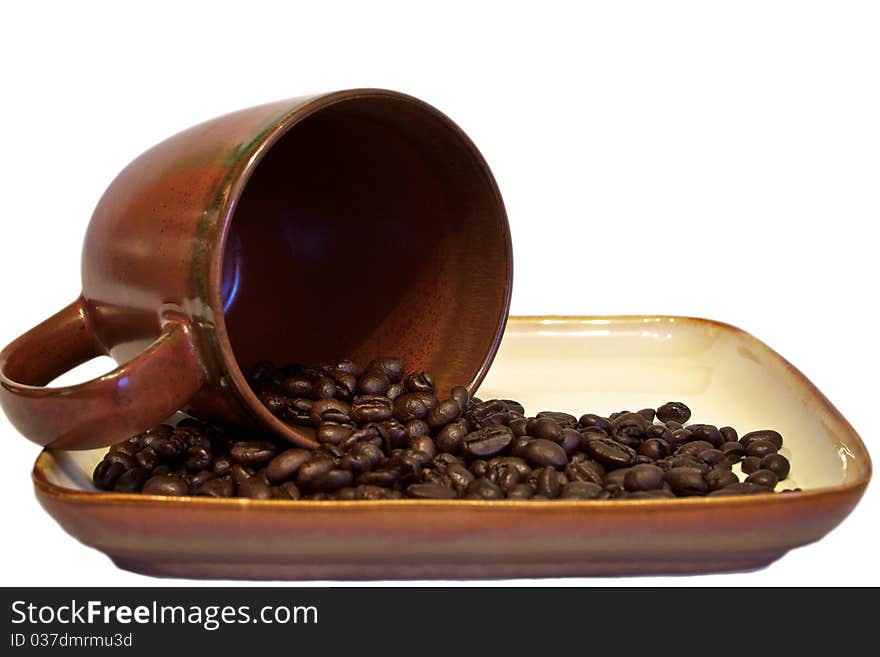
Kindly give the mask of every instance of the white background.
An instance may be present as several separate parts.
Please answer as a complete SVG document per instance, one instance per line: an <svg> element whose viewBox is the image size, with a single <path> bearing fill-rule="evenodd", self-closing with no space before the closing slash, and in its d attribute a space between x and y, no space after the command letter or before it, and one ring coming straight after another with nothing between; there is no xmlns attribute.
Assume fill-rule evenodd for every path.
<svg viewBox="0 0 880 657"><path fill-rule="evenodd" d="M449 114L475 141L494 170L508 208L516 253L513 313L678 314L711 317L740 326L774 347L812 379L850 420L875 455L880 454L877 426L878 314L876 221L880 218L880 17L876 4L848 2L700 2L514 3L444 2L430 9L418 3L262 3L251 0L232 3L132 3L16 3L0 16L0 124L3 130L0 282L3 292L0 344L4 344L78 295L80 245L92 208L114 174L143 149L186 126L231 110L289 96L360 86L389 87L421 97ZM4 535L0 582L5 585L155 585L159 581L117 570L105 557L65 535L35 502L28 473L39 448L23 440L1 415ZM725 585L880 584L874 524L880 512L880 493L875 484L852 515L829 536L756 573L677 578L629 578L615 583ZM561 580L566 584L609 584L600 580Z"/></svg>

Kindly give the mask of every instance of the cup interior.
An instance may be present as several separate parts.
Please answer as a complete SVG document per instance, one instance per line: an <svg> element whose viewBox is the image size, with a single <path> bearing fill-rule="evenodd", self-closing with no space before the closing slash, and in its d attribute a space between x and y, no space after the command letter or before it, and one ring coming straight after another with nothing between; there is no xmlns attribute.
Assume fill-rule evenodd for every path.
<svg viewBox="0 0 880 657"><path fill-rule="evenodd" d="M473 144L441 113L413 99L396 95L368 94L331 101L285 127L252 170L227 226L220 283L226 331L237 366L246 373L258 360L320 364L350 358L362 363L381 355L399 355L409 369L426 369L435 373L441 395L450 385L478 383L489 366L506 320L511 278L511 251L506 215L493 178Z"/></svg>

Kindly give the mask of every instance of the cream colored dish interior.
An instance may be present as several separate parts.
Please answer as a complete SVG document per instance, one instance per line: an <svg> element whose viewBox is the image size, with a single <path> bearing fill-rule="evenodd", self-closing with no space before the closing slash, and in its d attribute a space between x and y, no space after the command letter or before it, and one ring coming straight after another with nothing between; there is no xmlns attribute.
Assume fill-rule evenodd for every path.
<svg viewBox="0 0 880 657"><path fill-rule="evenodd" d="M669 400L685 401L693 411L692 421L734 426L742 434L755 429L772 428L781 432L786 443L782 451L792 462L792 476L778 487L812 489L851 483L865 477L870 466L859 437L813 385L771 349L748 334L726 325L707 321L672 317L511 317L499 353L478 394L482 398L512 398L521 401L530 415L542 410L607 413L658 406ZM89 475L105 450L54 453L51 483L68 488L93 491Z"/></svg>

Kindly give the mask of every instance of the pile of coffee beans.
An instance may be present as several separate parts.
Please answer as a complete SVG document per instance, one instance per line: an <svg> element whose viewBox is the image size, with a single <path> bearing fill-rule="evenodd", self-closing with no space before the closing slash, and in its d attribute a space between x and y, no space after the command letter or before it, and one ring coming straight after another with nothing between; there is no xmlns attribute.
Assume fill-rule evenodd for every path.
<svg viewBox="0 0 880 657"><path fill-rule="evenodd" d="M790 462L781 454L782 436L771 428L740 435L731 427L688 423L692 413L683 402L669 402L658 408L617 412L606 417L590 413L578 416L549 410L528 418L522 405L512 400L470 398L466 389L458 386L438 398L433 377L427 372L405 373L401 360L381 357L363 368L349 361L323 367L256 365L248 379L266 409L289 424L312 427L320 447L309 450L265 439L253 440L187 417L174 426L162 424L112 447L94 471L93 481L100 490L175 496L243 497L258 499L359 500L402 499L641 499L769 493L789 474ZM732 468L738 463L746 478L742 482Z"/></svg>

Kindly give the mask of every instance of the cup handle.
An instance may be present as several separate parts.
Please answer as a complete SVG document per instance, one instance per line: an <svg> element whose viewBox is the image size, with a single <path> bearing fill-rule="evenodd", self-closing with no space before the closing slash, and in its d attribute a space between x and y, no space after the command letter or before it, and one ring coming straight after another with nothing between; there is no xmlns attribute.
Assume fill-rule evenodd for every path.
<svg viewBox="0 0 880 657"><path fill-rule="evenodd" d="M144 352L105 375L83 383L64 387L45 387L50 381L80 364L106 353L91 328L84 301L81 297L70 305L24 334L0 352L0 404L14 426L27 438L46 447L64 449L88 449L110 445L159 423L189 402L205 383L206 377L188 326L184 321L169 321L162 333Z"/></svg>

